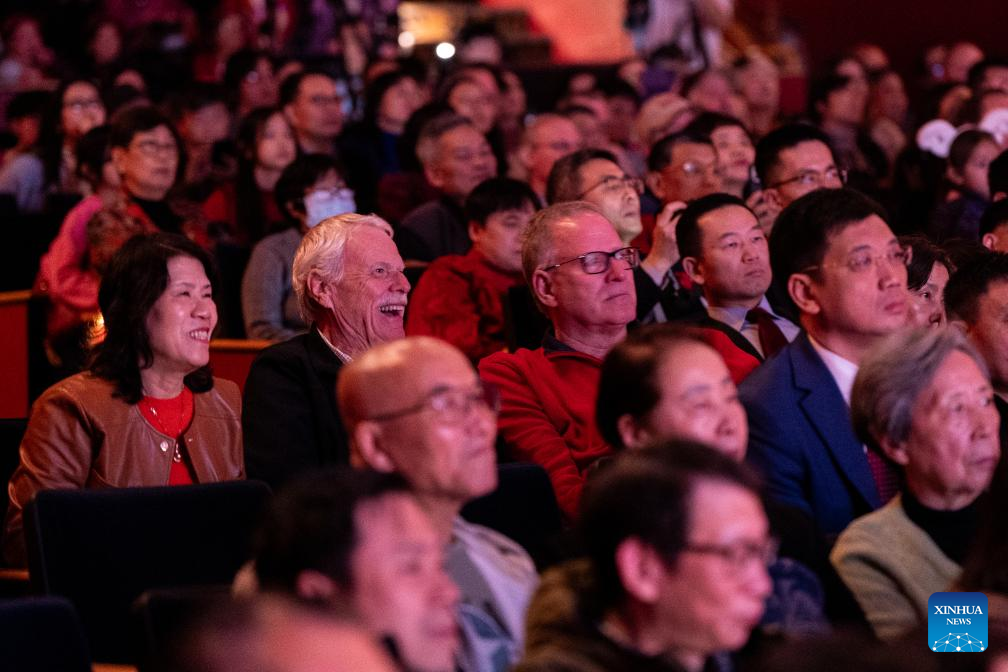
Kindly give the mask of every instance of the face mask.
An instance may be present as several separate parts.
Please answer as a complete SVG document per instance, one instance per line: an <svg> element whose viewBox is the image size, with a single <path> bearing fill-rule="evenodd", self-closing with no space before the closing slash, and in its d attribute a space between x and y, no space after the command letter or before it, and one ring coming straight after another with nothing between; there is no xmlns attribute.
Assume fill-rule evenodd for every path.
<svg viewBox="0 0 1008 672"><path fill-rule="evenodd" d="M355 211L356 207L353 191L347 187L336 189L321 189L310 192L304 199L306 214L306 226L311 229L326 218Z"/></svg>

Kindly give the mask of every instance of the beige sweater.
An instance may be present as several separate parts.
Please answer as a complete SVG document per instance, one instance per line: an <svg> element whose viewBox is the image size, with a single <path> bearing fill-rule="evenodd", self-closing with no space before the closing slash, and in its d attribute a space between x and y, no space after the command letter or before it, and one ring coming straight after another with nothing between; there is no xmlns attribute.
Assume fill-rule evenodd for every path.
<svg viewBox="0 0 1008 672"><path fill-rule="evenodd" d="M960 566L945 555L925 531L907 517L897 496L881 509L854 520L839 537L830 556L831 562L862 608L876 635L882 640L890 640L927 621L927 603L931 593L948 590L961 572Z"/></svg>

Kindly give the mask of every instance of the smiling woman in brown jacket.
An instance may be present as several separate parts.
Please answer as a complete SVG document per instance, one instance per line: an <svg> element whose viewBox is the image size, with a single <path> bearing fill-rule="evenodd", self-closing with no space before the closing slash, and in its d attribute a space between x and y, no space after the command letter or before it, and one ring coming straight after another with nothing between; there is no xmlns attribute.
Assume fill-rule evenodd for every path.
<svg viewBox="0 0 1008 672"><path fill-rule="evenodd" d="M20 463L8 487L10 500L3 540L4 561L17 567L25 563L21 510L40 489L126 487L203 483L244 478L241 442L239 393L233 382L212 378L208 366L210 337L218 319L210 282L211 262L204 251L186 238L169 233L130 239L113 259L98 296L107 332L89 370L57 383L36 401L20 451Z"/></svg>

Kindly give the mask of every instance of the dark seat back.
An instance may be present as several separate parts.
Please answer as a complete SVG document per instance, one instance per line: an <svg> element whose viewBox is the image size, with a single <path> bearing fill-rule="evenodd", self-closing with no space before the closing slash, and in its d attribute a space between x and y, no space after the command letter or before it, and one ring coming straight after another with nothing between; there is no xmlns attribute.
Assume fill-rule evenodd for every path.
<svg viewBox="0 0 1008 672"><path fill-rule="evenodd" d="M0 601L0 668L22 672L91 672L91 663L86 642L80 621L71 603L65 599L49 597Z"/></svg>
<svg viewBox="0 0 1008 672"><path fill-rule="evenodd" d="M143 591L155 588L228 584L249 556L251 539L270 496L269 487L258 481L243 481L191 486L92 490L56 490L40 492L25 509L25 532L32 586L39 593L69 597L81 616L95 661L129 664L137 658L129 642L131 605Z"/></svg>
<svg viewBox="0 0 1008 672"><path fill-rule="evenodd" d="M498 465L498 488L492 493L471 502L463 508L462 515L468 521L491 528L510 538L523 546L539 567L543 568L559 558L558 538L563 529L562 518L549 477L541 466L528 463L510 463Z"/></svg>
<svg viewBox="0 0 1008 672"><path fill-rule="evenodd" d="M27 418L16 418L12 419L0 419L0 483L6 486L19 463L19 447L27 426ZM4 519L9 502L5 486L0 498L0 520Z"/></svg>

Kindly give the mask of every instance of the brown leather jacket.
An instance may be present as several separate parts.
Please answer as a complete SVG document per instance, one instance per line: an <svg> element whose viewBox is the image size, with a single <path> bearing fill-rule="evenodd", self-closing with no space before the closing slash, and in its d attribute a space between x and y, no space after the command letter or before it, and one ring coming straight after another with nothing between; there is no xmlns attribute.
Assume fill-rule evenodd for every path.
<svg viewBox="0 0 1008 672"><path fill-rule="evenodd" d="M22 566L26 563L22 528L22 508L39 490L61 488L137 487L167 485L174 449L174 439L160 433L144 420L138 407L113 396L114 384L86 372L72 376L51 387L34 403L26 433L20 447L20 462L8 486L10 500L5 522L3 541L4 560L11 566ZM240 394L234 382L214 378L214 387L207 392L194 394L194 417L184 436L196 483L206 483L245 478L240 421Z"/></svg>

